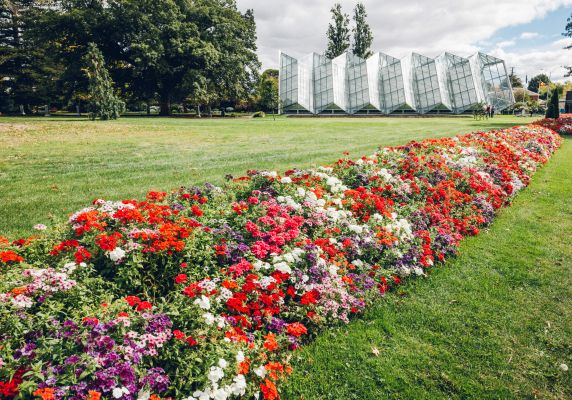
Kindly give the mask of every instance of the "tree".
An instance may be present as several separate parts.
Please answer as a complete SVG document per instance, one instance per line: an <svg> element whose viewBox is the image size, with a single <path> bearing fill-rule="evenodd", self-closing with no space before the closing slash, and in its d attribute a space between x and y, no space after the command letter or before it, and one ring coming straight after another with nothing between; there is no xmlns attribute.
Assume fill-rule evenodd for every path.
<svg viewBox="0 0 572 400"><path fill-rule="evenodd" d="M512 73L509 76L512 88L523 88L523 86L522 79L516 75Z"/></svg>
<svg viewBox="0 0 572 400"><path fill-rule="evenodd" d="M22 114L31 112L33 107L49 103L54 91L54 83L59 72L43 42L35 42L29 35L39 7L40 2L31 0L0 0L0 94L4 99L3 110L10 111L17 106Z"/></svg>
<svg viewBox="0 0 572 400"><path fill-rule="evenodd" d="M567 20L567 24L565 28L565 32L562 35L567 37L572 38L572 13L571 15ZM572 76L572 66L565 66L565 67L568 71L566 75L567 76ZM566 45L565 49L572 49L572 44L571 44L567 46Z"/></svg>
<svg viewBox="0 0 572 400"><path fill-rule="evenodd" d="M329 26L327 33L328 43L325 56L331 59L338 57L349 49L350 45L349 15L342 13L341 3L337 3L331 8L332 17L332 21Z"/></svg>
<svg viewBox="0 0 572 400"><path fill-rule="evenodd" d="M280 102L278 87L278 70L269 69L269 70L264 71L260 78L260 81L258 87L258 103L259 107L266 111L270 110L274 116L275 110L279 108L279 100Z"/></svg>
<svg viewBox="0 0 572 400"><path fill-rule="evenodd" d="M546 118L559 118L560 114L559 105L559 92L558 88L554 88L551 95L550 102L549 102L546 114Z"/></svg>
<svg viewBox="0 0 572 400"><path fill-rule="evenodd" d="M528 86L528 90L538 93L539 93L539 89L541 85L541 83L543 83L547 85L551 82L550 78L545 74L541 74L534 76L529 82Z"/></svg>
<svg viewBox="0 0 572 400"><path fill-rule="evenodd" d="M373 35L370 27L366 20L367 14L364 4L360 2L355 6L353 19L355 24L353 31L353 54L364 59L369 57L374 53L371 51L371 47L373 40Z"/></svg>
<svg viewBox="0 0 572 400"><path fill-rule="evenodd" d="M114 92L113 83L106 68L103 56L101 52L93 42L88 45L88 51L85 57L85 61L86 67L85 71L89 81L90 118L94 120L98 117L103 120L117 119L124 110L125 106L124 102L118 98Z"/></svg>

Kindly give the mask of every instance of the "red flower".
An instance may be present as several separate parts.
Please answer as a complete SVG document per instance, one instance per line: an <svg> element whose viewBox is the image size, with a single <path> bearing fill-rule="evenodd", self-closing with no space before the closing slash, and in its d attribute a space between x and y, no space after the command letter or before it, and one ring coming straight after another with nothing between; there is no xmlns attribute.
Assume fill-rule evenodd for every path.
<svg viewBox="0 0 572 400"><path fill-rule="evenodd" d="M279 395L276 387L274 383L268 379L266 379L265 382L260 384L261 392L262 390L264 400L277 400L279 399Z"/></svg>
<svg viewBox="0 0 572 400"><path fill-rule="evenodd" d="M241 258L240 262L229 267L229 272L231 272L235 277L235 278L240 276L244 274L246 272L253 269L253 266L246 260Z"/></svg>
<svg viewBox="0 0 572 400"><path fill-rule="evenodd" d="M7 263L11 262L15 263L19 263L24 261L23 257L10 250L8 250L0 253L0 260L4 263L8 264Z"/></svg>
<svg viewBox="0 0 572 400"><path fill-rule="evenodd" d="M190 336L186 338L186 342L191 346L193 347L197 345L198 344L196 340L191 336Z"/></svg>
<svg viewBox="0 0 572 400"><path fill-rule="evenodd" d="M109 235L103 234L97 236L96 239L96 243L102 250L107 251L113 251L117 246L117 241L122 237L121 233L117 232L114 233Z"/></svg>
<svg viewBox="0 0 572 400"><path fill-rule="evenodd" d="M310 304L314 304L316 303L319 296L319 291L315 289L311 291L304 293L302 296L300 303L304 305Z"/></svg>
<svg viewBox="0 0 572 400"><path fill-rule="evenodd" d="M77 264L79 264L91 258L92 254L86 249L84 247L80 246L74 254L75 259Z"/></svg>
<svg viewBox="0 0 572 400"><path fill-rule="evenodd" d="M287 325L287 333L293 336L298 337L302 335L307 333L307 328L302 324L298 322L296 322Z"/></svg>
<svg viewBox="0 0 572 400"><path fill-rule="evenodd" d="M265 341L263 345L267 350L271 351L275 351L278 347L278 343L277 343L275 334L272 333L268 333L265 337Z"/></svg>
<svg viewBox="0 0 572 400"><path fill-rule="evenodd" d="M143 301L138 305L137 310L139 312L151 309L153 306L150 302L146 301Z"/></svg>
<svg viewBox="0 0 572 400"><path fill-rule="evenodd" d="M178 330L174 330L173 333L174 337L178 340L183 340L185 339L185 335L182 331Z"/></svg>
<svg viewBox="0 0 572 400"><path fill-rule="evenodd" d="M180 274L175 277L175 283L178 284L183 283L188 281L188 278L186 274Z"/></svg>
<svg viewBox="0 0 572 400"><path fill-rule="evenodd" d="M141 299L135 296L127 296L126 298L125 296L125 301L132 307L141 303Z"/></svg>
<svg viewBox="0 0 572 400"><path fill-rule="evenodd" d="M192 214L195 216L201 216L203 215L203 211L201 210L199 206L195 205L194 204L191 208Z"/></svg>

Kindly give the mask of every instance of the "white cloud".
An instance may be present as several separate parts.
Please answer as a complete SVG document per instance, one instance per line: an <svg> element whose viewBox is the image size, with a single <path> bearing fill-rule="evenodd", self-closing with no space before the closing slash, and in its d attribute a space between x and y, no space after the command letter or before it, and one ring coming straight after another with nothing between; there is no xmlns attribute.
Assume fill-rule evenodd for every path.
<svg viewBox="0 0 572 400"><path fill-rule="evenodd" d="M552 68L571 62L565 60L566 53L553 46L535 51L526 50L526 54L519 54L516 47L511 47L515 52L507 52L510 42L501 47L491 41L498 29L526 24L540 18L562 6L572 6L572 0L457 0L453 2L449 0L385 0L380 6L380 0L363 0L369 15L368 20L374 32L374 50L382 51L397 57L402 57L413 51L430 56L435 56L445 51L467 56L479 50L494 47L498 54L509 54L512 60L519 62L518 67L531 69L536 65L548 68L552 56ZM258 26L258 39L260 60L265 68L277 66L279 49L295 56L313 52L323 52L326 45L326 32L330 18L329 9L336 0L237 0L240 9L253 8ZM356 0L340 0L346 13L351 14ZM521 39L530 39L532 32L526 32ZM572 50L567 55L572 60Z"/></svg>
<svg viewBox="0 0 572 400"><path fill-rule="evenodd" d="M529 79L540 73L544 73L548 75L552 81L563 81L572 79L564 77L565 71L561 66L568 65L572 65L572 50L566 50L562 48L570 42L564 38L553 42L540 48L530 49L523 51L512 50L508 51L502 48L497 48L491 51L490 54L505 60L508 67L515 67L515 73L524 80L527 75Z"/></svg>
<svg viewBox="0 0 572 400"><path fill-rule="evenodd" d="M524 32L520 35L520 39L526 40L536 38L540 36L541 35L537 32Z"/></svg>
<svg viewBox="0 0 572 400"><path fill-rule="evenodd" d="M497 42L497 47L501 48L512 47L517 43L513 40L508 40L506 41L502 41L498 43Z"/></svg>

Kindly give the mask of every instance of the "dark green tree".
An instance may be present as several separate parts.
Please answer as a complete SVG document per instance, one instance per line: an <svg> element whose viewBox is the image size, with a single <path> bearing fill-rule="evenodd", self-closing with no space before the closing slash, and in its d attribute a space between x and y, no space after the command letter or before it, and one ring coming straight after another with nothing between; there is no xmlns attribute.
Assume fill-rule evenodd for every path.
<svg viewBox="0 0 572 400"><path fill-rule="evenodd" d="M367 13L364 5L360 2L355 6L353 19L355 25L353 29L353 54L362 58L368 58L373 54L371 48L373 41L373 35L370 27L367 21Z"/></svg>
<svg viewBox="0 0 572 400"><path fill-rule="evenodd" d="M350 39L349 16L343 13L342 8L340 3L336 3L331 9L332 17L332 21L329 26L327 33L328 43L325 56L331 59L339 56L349 49L350 45Z"/></svg>
<svg viewBox="0 0 572 400"><path fill-rule="evenodd" d="M278 83L278 71L274 69L268 69L261 74L257 92L258 98L258 106L265 111L271 111L274 118L275 112L279 107L280 102Z"/></svg>
<svg viewBox="0 0 572 400"><path fill-rule="evenodd" d="M546 115L546 118L559 118L560 114L559 105L559 90L556 86L552 91L551 95L550 100L548 104Z"/></svg>
<svg viewBox="0 0 572 400"><path fill-rule="evenodd" d="M101 52L93 42L88 45L88 51L85 57L85 72L88 78L89 84L88 90L89 94L89 115L92 120L99 118L103 120L117 119L125 108L125 103L114 93L113 82L105 66L105 62Z"/></svg>
<svg viewBox="0 0 572 400"><path fill-rule="evenodd" d="M529 81L528 86L528 90L538 93L541 85L541 82L547 85L551 82L550 78L545 74L540 74L535 76Z"/></svg>
<svg viewBox="0 0 572 400"><path fill-rule="evenodd" d="M521 78L516 75L512 73L509 76L512 88L523 88L523 83Z"/></svg>
<svg viewBox="0 0 572 400"><path fill-rule="evenodd" d="M22 114L31 112L33 108L41 105L48 106L52 98L59 69L54 63L43 42L35 42L30 35L36 16L43 2L30 0L0 0L0 95L4 98L3 111L12 111L17 107Z"/></svg>
<svg viewBox="0 0 572 400"><path fill-rule="evenodd" d="M565 32L562 34L566 37L572 38L572 13L571 15L567 20L567 24L565 28ZM566 75L568 78L568 76L572 76L572 66L565 66L565 67L568 71ZM571 44L567 46L566 45L565 49L572 49L572 44Z"/></svg>

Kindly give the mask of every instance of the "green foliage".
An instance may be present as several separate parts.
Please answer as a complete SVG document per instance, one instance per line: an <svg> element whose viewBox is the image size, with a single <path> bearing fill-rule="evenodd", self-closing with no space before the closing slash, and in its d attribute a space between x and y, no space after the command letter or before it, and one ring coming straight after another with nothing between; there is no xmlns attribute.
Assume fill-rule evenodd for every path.
<svg viewBox="0 0 572 400"><path fill-rule="evenodd" d="M252 118L265 118L266 116L265 112L261 111L259 111L255 112L252 116Z"/></svg>
<svg viewBox="0 0 572 400"><path fill-rule="evenodd" d="M551 95L550 100L548 104L546 115L546 118L553 118L555 119L560 117L559 100L559 90L558 88L554 88Z"/></svg>
<svg viewBox="0 0 572 400"><path fill-rule="evenodd" d="M331 9L332 17L332 21L329 26L327 33L328 43L325 56L332 59L342 54L350 48L350 39L349 16L342 12L342 8L340 3L336 3Z"/></svg>
<svg viewBox="0 0 572 400"><path fill-rule="evenodd" d="M540 74L535 76L529 81L528 86L528 90L538 93L542 83L547 85L551 83L551 81L549 77L545 74Z"/></svg>
<svg viewBox="0 0 572 400"><path fill-rule="evenodd" d="M257 91L258 99L258 106L264 110L270 111L274 114L275 110L278 109L280 103L278 83L278 70L267 70L261 75Z"/></svg>
<svg viewBox="0 0 572 400"><path fill-rule="evenodd" d="M19 107L22 113L30 113L34 107L49 104L53 97L55 89L54 83L59 73L59 69L52 58L44 43L37 41L30 37L29 32L34 23L38 11L39 1L27 0L0 0L0 98L0 111L13 112Z"/></svg>
<svg viewBox="0 0 572 400"><path fill-rule="evenodd" d="M113 83L105 66L104 58L102 54L94 43L90 43L88 47L88 52L85 57L85 61L86 67L85 71L89 81L89 93L90 111L89 115L92 120L99 118L103 120L117 119L125 109L125 104L114 92Z"/></svg>
<svg viewBox="0 0 572 400"><path fill-rule="evenodd" d="M360 2L355 6L353 19L355 24L353 31L353 54L365 59L370 57L373 53L371 50L371 46L373 42L373 35L370 27L366 20L367 14L364 4Z"/></svg>
<svg viewBox="0 0 572 400"><path fill-rule="evenodd" d="M509 77L512 88L523 88L523 83L521 78L514 74L510 74Z"/></svg>

